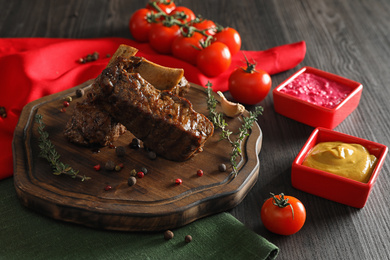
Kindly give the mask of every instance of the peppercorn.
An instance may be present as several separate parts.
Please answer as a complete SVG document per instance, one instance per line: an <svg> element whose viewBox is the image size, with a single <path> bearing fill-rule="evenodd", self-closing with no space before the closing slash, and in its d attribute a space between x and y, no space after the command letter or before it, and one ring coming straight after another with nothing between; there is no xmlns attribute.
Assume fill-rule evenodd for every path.
<svg viewBox="0 0 390 260"><path fill-rule="evenodd" d="M65 101L70 102L72 102L72 97L71 96L67 96L65 99Z"/></svg>
<svg viewBox="0 0 390 260"><path fill-rule="evenodd" d="M110 161L107 161L105 165L105 169L109 171L113 171L115 169L116 165L113 161L109 160Z"/></svg>
<svg viewBox="0 0 390 260"><path fill-rule="evenodd" d="M108 185L106 186L105 186L104 190L107 191L112 189L112 186Z"/></svg>
<svg viewBox="0 0 390 260"><path fill-rule="evenodd" d="M64 101L63 104L64 107L69 107L70 103L68 101Z"/></svg>
<svg viewBox="0 0 390 260"><path fill-rule="evenodd" d="M192 236L190 235L186 235L185 237L185 241L186 243L190 243L192 240Z"/></svg>
<svg viewBox="0 0 390 260"><path fill-rule="evenodd" d="M197 174L199 177L203 176L204 173L203 170L199 169L197 172Z"/></svg>
<svg viewBox="0 0 390 260"><path fill-rule="evenodd" d="M219 165L218 168L220 172L225 172L226 170L226 165L222 163L222 164Z"/></svg>
<svg viewBox="0 0 390 260"><path fill-rule="evenodd" d="M145 173L143 174L147 174L148 172L147 168L145 167L141 167L141 171Z"/></svg>
<svg viewBox="0 0 390 260"><path fill-rule="evenodd" d="M84 94L84 90L82 89L77 89L76 92L76 96L78 97L82 97Z"/></svg>
<svg viewBox="0 0 390 260"><path fill-rule="evenodd" d="M182 183L182 179L179 178L175 180L175 184L177 185L181 185Z"/></svg>
<svg viewBox="0 0 390 260"><path fill-rule="evenodd" d="M135 185L137 181L135 177L133 176L132 176L128 178L128 185L131 186Z"/></svg>
<svg viewBox="0 0 390 260"><path fill-rule="evenodd" d="M66 108L64 107L62 108L61 108L60 112L63 113L67 112L66 111Z"/></svg>
<svg viewBox="0 0 390 260"><path fill-rule="evenodd" d="M122 168L119 164L115 166L115 171L120 171Z"/></svg>
<svg viewBox="0 0 390 260"><path fill-rule="evenodd" d="M137 176L137 172L136 169L132 169L130 173L131 176Z"/></svg>
<svg viewBox="0 0 390 260"><path fill-rule="evenodd" d="M174 237L174 233L172 231L168 230L167 229L164 233L164 238L165 240L169 240L173 238Z"/></svg>
<svg viewBox="0 0 390 260"><path fill-rule="evenodd" d="M94 166L94 169L97 171L99 171L101 168L100 164L98 164Z"/></svg>
<svg viewBox="0 0 390 260"><path fill-rule="evenodd" d="M144 172L141 171L137 173L138 178L143 178L144 176Z"/></svg>
<svg viewBox="0 0 390 260"><path fill-rule="evenodd" d="M0 107L0 115L2 118L6 118L7 117L7 113L5 107Z"/></svg>
<svg viewBox="0 0 390 260"><path fill-rule="evenodd" d="M118 146L116 149L116 154L118 157L122 157L125 156L126 152L126 150L124 146Z"/></svg>
<svg viewBox="0 0 390 260"><path fill-rule="evenodd" d="M155 152L153 151L149 151L148 154L149 159L154 160L158 157L157 156Z"/></svg>
<svg viewBox="0 0 390 260"><path fill-rule="evenodd" d="M130 148L135 149L139 149L140 147L140 140L136 138L133 138L131 143L129 144Z"/></svg>

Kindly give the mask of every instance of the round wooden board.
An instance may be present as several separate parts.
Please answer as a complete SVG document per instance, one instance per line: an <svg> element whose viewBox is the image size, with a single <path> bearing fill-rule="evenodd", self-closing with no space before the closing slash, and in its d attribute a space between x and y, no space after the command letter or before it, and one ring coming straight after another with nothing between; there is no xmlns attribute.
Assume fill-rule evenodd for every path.
<svg viewBox="0 0 390 260"><path fill-rule="evenodd" d="M98 228L127 231L157 231L176 228L185 225L203 217L230 209L239 204L257 181L259 172L259 155L262 143L262 131L256 122L253 126L250 134L244 141L242 147L243 155L239 163L239 171L237 176L233 179L229 162L230 144L225 140L219 141L219 130L207 141L203 152L184 162L172 162L159 157L154 160L149 159L144 149L130 149L129 144L133 137L129 132L119 138L113 145L126 147L126 157L118 157L113 148L103 147L98 154L90 148L82 147L69 143L63 135L64 128L72 113L73 107L83 98L76 98L75 91L80 88L85 89L90 88L91 80L80 86L31 102L22 111L14 136L13 144L14 166L14 182L16 190L22 204L29 208L52 218ZM83 181L66 176L55 176L47 161L39 156L37 125L34 118L36 114L41 114L50 139L61 156L60 160L92 179ZM206 93L203 87L192 84L189 92L186 97L190 100L196 111L207 115ZM138 171L145 166L149 172L142 178L137 178L136 185L129 187L127 181L133 168ZM105 171L104 166L108 159L124 165L121 171ZM236 133L242 122L240 118L226 119L230 130ZM60 112L64 99L70 95L73 100L65 113ZM220 172L217 167L224 162L228 167L227 172ZM197 176L197 169L202 169L205 174L201 177ZM93 166L99 164L103 167L100 171L95 171ZM174 184L178 177L184 182L180 185ZM108 185L112 186L111 191L103 189Z"/></svg>

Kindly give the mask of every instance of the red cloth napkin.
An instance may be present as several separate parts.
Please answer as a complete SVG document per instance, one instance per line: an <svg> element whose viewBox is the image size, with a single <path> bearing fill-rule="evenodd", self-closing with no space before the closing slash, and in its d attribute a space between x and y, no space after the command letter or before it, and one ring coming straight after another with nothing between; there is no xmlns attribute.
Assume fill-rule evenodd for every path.
<svg viewBox="0 0 390 260"><path fill-rule="evenodd" d="M39 98L76 86L90 79L97 77L105 67L110 59L107 55L112 55L120 44L126 44L139 49L137 56L142 56L149 60L162 65L184 69L186 78L191 82L204 86L209 80L213 85L213 91L227 91L227 80L232 70L245 65L243 56L240 52L234 56L229 70L217 77L213 78L206 77L194 66L170 56L158 54L146 43L138 43L129 39L117 38L77 39L42 38L2 38L0 42L0 77L1 81L0 90L0 107L5 107L7 115L4 119L0 115L0 180L13 174L12 144L13 132L23 107L28 103ZM257 68L263 69L272 75L292 68L299 64L304 58L306 51L305 41L276 47L263 51L243 51L248 58L258 62ZM101 57L95 61L82 64L78 60L96 51Z"/></svg>

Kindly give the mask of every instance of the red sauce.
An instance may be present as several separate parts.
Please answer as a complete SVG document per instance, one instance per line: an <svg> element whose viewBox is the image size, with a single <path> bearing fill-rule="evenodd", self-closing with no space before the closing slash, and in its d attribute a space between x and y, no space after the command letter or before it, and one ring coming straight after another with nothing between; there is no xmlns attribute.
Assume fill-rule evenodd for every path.
<svg viewBox="0 0 390 260"><path fill-rule="evenodd" d="M334 81L316 75L311 73L305 73L301 74L288 84L279 91L281 92L295 96L301 99L314 104L328 108L333 108L339 104L343 100L351 93L352 89L349 87Z"/></svg>

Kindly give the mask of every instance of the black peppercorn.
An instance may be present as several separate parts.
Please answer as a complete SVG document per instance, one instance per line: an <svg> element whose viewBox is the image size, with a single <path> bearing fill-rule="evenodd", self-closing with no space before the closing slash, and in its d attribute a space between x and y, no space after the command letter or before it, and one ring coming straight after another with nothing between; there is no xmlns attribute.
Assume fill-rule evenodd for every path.
<svg viewBox="0 0 390 260"><path fill-rule="evenodd" d="M131 147L129 148L135 149L139 149L140 147L140 140L136 138L133 138L132 141L129 146Z"/></svg>
<svg viewBox="0 0 390 260"><path fill-rule="evenodd" d="M151 160L155 160L157 157L156 153L152 151L150 151L148 152L148 156Z"/></svg>
<svg viewBox="0 0 390 260"><path fill-rule="evenodd" d="M164 232L164 238L165 240L169 240L173 238L174 237L174 233L172 231L168 230Z"/></svg>
<svg viewBox="0 0 390 260"><path fill-rule="evenodd" d="M6 118L7 117L7 113L5 107L0 107L0 115L2 118Z"/></svg>
<svg viewBox="0 0 390 260"><path fill-rule="evenodd" d="M226 170L226 165L222 163L222 164L219 165L218 168L220 172L225 172Z"/></svg>
<svg viewBox="0 0 390 260"><path fill-rule="evenodd" d="M143 174L147 174L148 173L148 169L145 167L141 167L141 171L145 173Z"/></svg>
<svg viewBox="0 0 390 260"><path fill-rule="evenodd" d="M128 178L128 185L131 186L135 185L137 181L135 177L133 176L132 176Z"/></svg>
<svg viewBox="0 0 390 260"><path fill-rule="evenodd" d="M77 89L76 92L76 96L78 97L82 97L84 94L84 90L82 89Z"/></svg>
<svg viewBox="0 0 390 260"><path fill-rule="evenodd" d="M105 169L109 171L113 171L115 169L116 165L113 161L107 161L105 165Z"/></svg>
<svg viewBox="0 0 390 260"><path fill-rule="evenodd" d="M124 146L118 146L116 149L116 154L118 157L122 157L125 156L126 152L126 150Z"/></svg>
<svg viewBox="0 0 390 260"><path fill-rule="evenodd" d="M190 235L186 235L185 237L185 241L186 243L190 243L192 240L192 236Z"/></svg>

